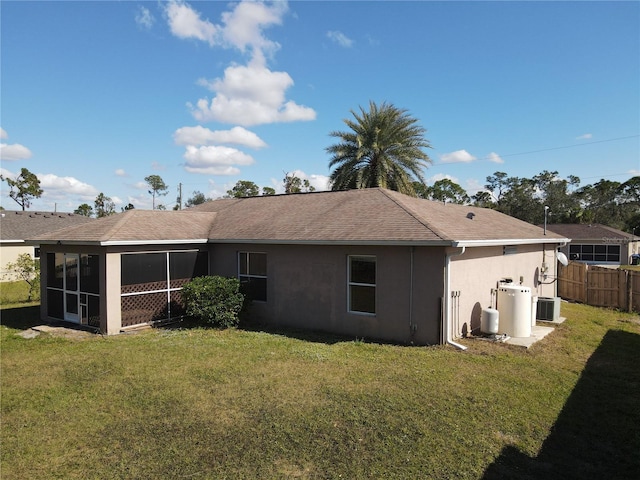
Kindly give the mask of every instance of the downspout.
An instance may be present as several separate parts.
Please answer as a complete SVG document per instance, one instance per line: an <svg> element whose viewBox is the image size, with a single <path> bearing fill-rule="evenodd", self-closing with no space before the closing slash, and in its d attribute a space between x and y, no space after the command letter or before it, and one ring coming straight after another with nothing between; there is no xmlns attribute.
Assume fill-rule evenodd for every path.
<svg viewBox="0 0 640 480"><path fill-rule="evenodd" d="M466 247L462 246L460 251L452 253L447 253L445 257L444 282L444 311L443 326L445 343L449 344L461 350L465 350L468 348L452 340L452 328L451 321L452 323L451 308L451 289L450 266L451 258L454 256L459 256L464 254Z"/></svg>
<svg viewBox="0 0 640 480"><path fill-rule="evenodd" d="M409 306L409 319L410 337L414 334L416 329L413 323L413 299L414 277L414 246L410 246L410 283Z"/></svg>

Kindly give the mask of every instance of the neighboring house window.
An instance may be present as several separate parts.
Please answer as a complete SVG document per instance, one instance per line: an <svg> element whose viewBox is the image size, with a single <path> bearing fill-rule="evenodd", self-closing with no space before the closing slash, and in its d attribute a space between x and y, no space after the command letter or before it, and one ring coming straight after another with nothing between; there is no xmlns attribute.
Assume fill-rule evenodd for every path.
<svg viewBox="0 0 640 480"><path fill-rule="evenodd" d="M569 249L570 259L587 262L620 263L620 245L608 244L598 244L594 245L582 244L570 244Z"/></svg>
<svg viewBox="0 0 640 480"><path fill-rule="evenodd" d="M349 311L355 313L376 314L376 256L348 256L348 297Z"/></svg>
<svg viewBox="0 0 640 480"><path fill-rule="evenodd" d="M238 257L238 277L240 281L242 290L251 300L267 302L267 257L266 253L245 252L239 252Z"/></svg>

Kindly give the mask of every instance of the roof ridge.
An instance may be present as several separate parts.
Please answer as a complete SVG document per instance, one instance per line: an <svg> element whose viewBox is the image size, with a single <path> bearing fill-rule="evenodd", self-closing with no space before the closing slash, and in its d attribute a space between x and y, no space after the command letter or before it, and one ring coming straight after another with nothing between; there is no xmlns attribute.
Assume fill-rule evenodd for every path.
<svg viewBox="0 0 640 480"><path fill-rule="evenodd" d="M115 215L122 215L113 226L107 230L103 236L99 240L100 242L107 241L111 238L116 235L118 231L122 228L127 221L129 216L136 216L138 212L142 212L143 210L132 209Z"/></svg>
<svg viewBox="0 0 640 480"><path fill-rule="evenodd" d="M426 223L416 216L416 215L406 204L402 203L395 198L389 194L390 190L380 187L379 186L379 191L401 208L419 223L432 232L442 240L450 240L443 232L438 229L436 229ZM399 191L398 194L403 195ZM412 198L411 196L406 198ZM429 200L421 199L425 201Z"/></svg>

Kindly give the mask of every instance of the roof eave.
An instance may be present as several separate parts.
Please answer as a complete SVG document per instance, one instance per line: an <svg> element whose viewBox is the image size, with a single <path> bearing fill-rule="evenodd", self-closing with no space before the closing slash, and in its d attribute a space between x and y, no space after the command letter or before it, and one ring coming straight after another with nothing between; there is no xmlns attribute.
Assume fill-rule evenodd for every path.
<svg viewBox="0 0 640 480"><path fill-rule="evenodd" d="M196 244L204 244L208 243L208 239L181 239L177 240L133 240L111 241L99 241L94 240L90 241L74 240L61 240L27 241L27 244L34 245L66 245L109 246L134 246L157 245L173 245Z"/></svg>
<svg viewBox="0 0 640 480"><path fill-rule="evenodd" d="M208 243L208 239L197 239L151 240L127 240L117 241L119 240L103 241L99 242L99 246L133 246L156 245L173 245L196 244L204 244Z"/></svg>
<svg viewBox="0 0 640 480"><path fill-rule="evenodd" d="M464 240L451 242L453 247L489 247L493 246L516 245L552 244L565 244L570 242L570 239L566 238L532 238L528 239L505 239L483 240Z"/></svg>

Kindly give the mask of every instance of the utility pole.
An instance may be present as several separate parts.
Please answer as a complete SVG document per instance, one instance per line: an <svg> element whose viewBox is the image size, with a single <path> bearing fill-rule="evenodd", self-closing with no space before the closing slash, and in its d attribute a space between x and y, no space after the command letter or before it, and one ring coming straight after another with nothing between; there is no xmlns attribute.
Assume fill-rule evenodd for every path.
<svg viewBox="0 0 640 480"><path fill-rule="evenodd" d="M179 210L182 210L182 183L179 183Z"/></svg>

